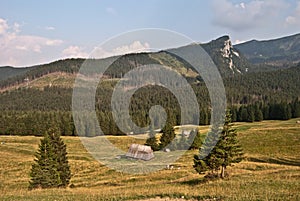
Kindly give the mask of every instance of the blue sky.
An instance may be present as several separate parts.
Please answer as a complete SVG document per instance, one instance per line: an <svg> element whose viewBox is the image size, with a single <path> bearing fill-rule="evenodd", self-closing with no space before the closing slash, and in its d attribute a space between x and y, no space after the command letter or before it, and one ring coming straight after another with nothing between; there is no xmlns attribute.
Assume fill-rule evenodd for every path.
<svg viewBox="0 0 300 201"><path fill-rule="evenodd" d="M225 34L230 36L234 43L255 39L268 39L300 33L300 0L213 0L209 1L199 0L94 0L85 1L81 0L76 1L66 0L46 0L42 1L34 0L2 0L0 4L0 66L6 65L23 66L44 63L63 58L74 57L85 57L99 44L109 38L127 31L144 28L160 28L167 29L181 33L198 42L207 42Z"/></svg>

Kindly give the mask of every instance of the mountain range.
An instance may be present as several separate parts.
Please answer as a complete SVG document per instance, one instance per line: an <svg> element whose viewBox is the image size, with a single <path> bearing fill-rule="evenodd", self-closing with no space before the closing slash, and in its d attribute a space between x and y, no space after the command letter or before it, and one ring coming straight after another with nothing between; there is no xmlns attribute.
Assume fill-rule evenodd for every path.
<svg viewBox="0 0 300 201"><path fill-rule="evenodd" d="M258 42L247 42L243 44L233 45L229 36L224 36L205 44L193 44L169 50L163 50L158 52L129 54L121 56L110 65L103 75L103 80L99 83L95 97L95 106L98 120L104 133L115 135L123 134L115 123L112 113L112 96L116 86L124 74L137 67L148 64L159 64L170 67L185 77L195 94L199 105L200 117L199 124L209 124L211 109L210 95L203 79L190 63L173 53L180 52L186 55L194 55L192 51L201 46L213 60L222 77L225 88L228 107L232 109L234 120L251 122L255 120L270 119L287 119L300 116L300 65L299 61L300 53L294 44L299 43L299 36L295 35L281 39ZM0 67L0 135L42 135L46 132L48 127L59 127L63 135L76 135L76 130L71 112L72 108L72 97L75 80L82 65L87 60L83 59L65 59L46 64L22 68ZM168 116L168 122L174 125L180 124L181 114L181 109L175 95L164 87L150 84L134 92L129 107L129 113L135 123L142 128L150 124L149 113L152 106L159 105L164 108ZM104 59L89 59L89 72L97 77L94 66L107 63L111 58ZM84 136L94 136L98 135L91 126L85 124ZM83 84L88 80L85 74L80 74L80 90L90 90ZM256 58L257 52L264 56L264 60ZM135 87L128 86L125 90L133 90ZM162 75L158 75L162 79L169 79ZM188 98L182 100L188 105ZM264 53L262 53L261 47L264 47ZM88 113L85 119L90 119Z"/></svg>
<svg viewBox="0 0 300 201"><path fill-rule="evenodd" d="M233 45L229 36L224 36L205 44L191 44L187 46L200 45L209 55L217 66L226 86L233 82L238 82L240 86L235 86L238 88L244 85L243 80L253 79L251 85L255 85L263 81L278 79L277 88L281 88L282 82L287 85L291 84L298 85L297 80L288 80L280 75L285 73L275 73L276 77L269 71L287 71L286 74L289 74L289 70L298 73L296 65L300 62L300 34L296 35L268 41L251 41L241 44ZM4 67L0 67L0 88L1 92L0 99L4 92L30 88L42 89L54 86L60 88L72 88L77 74L85 59L65 59L46 64L22 68ZM160 64L171 67L184 76L192 84L201 84L202 78L192 66L181 58L167 51L163 50L159 52L130 54L122 56L110 66L105 73L105 78L112 81L121 77L130 70L138 66L148 64ZM235 99L234 103L239 103L243 97L239 94L230 94ZM259 93L249 94L251 97L261 96L268 93L268 89ZM298 90L290 91L289 94L299 97ZM186 51L187 47L178 47L177 51ZM104 58L99 60L94 61L98 63L105 62ZM254 80L259 77L265 80ZM279 89L276 93L283 93ZM234 91L234 89L229 89L226 91ZM263 78L258 76L264 74ZM250 88L251 86L245 86L245 88ZM246 93L247 89L242 90ZM291 96L286 97L291 99Z"/></svg>

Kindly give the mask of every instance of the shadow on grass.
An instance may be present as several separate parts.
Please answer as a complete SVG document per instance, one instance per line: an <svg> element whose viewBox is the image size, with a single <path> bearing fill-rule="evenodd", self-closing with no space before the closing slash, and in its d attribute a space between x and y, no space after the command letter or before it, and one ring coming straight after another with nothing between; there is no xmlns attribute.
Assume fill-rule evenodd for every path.
<svg viewBox="0 0 300 201"><path fill-rule="evenodd" d="M258 158L251 157L247 158L248 160L249 161L254 162L265 163L269 163L281 165L298 166L300 166L300 160L293 159L277 158Z"/></svg>
<svg viewBox="0 0 300 201"><path fill-rule="evenodd" d="M193 186L201 184L204 184L208 182L208 180L206 179L201 178L197 179L191 179L193 180L184 181L180 182L180 184Z"/></svg>

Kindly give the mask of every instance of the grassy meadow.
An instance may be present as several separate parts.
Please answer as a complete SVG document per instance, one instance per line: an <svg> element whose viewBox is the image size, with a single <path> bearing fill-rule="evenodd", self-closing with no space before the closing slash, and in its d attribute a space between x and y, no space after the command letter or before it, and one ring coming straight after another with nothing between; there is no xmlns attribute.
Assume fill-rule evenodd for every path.
<svg viewBox="0 0 300 201"><path fill-rule="evenodd" d="M293 119L288 121L267 121L256 123L236 123L239 140L244 150L246 158L243 162L228 168L230 179L205 182L202 175L197 174L193 169L193 156L198 151L189 151L173 164L175 168L171 170L161 170L153 173L142 175L133 175L117 172L106 167L97 161L86 151L79 138L73 137L63 137L68 149L69 161L73 175L71 182L73 188L40 190L27 191L29 174L40 139L36 137L0 136L0 142L6 142L0 144L0 200L6 201L10 200L14 201L39 200L49 201L86 200L146 200L151 198L158 201L158 197L167 198L181 198L193 200L300 200L300 124L295 123L298 119ZM125 136L123 137L108 137L109 140L125 151L131 143L143 143L143 140L133 139ZM204 135L208 127L201 127L200 129Z"/></svg>

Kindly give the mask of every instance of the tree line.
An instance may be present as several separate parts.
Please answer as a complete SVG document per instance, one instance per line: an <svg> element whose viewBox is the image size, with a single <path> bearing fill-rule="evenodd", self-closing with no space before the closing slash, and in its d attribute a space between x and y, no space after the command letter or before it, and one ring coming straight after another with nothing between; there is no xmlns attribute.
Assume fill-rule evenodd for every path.
<svg viewBox="0 0 300 201"><path fill-rule="evenodd" d="M4 111L0 113L0 135L27 135L42 136L49 128L54 127L59 128L62 136L74 136L78 135L77 131L75 127L72 112L64 111ZM259 103L231 107L232 117L231 116L233 122L250 122L266 120L286 120L300 117L300 100L295 99L289 103L286 102L265 104ZM104 134L115 135L121 135L125 134L120 131L113 118L111 112L107 111L96 111L97 118L96 123L99 123ZM138 126L145 126L150 124L150 118L147 110L138 110L138 112L132 114L132 118ZM82 129L80 135L92 137L99 135L94 127L95 124L89 125L82 125L88 122L79 119L78 121ZM167 106L168 123L174 125L180 125L180 111L173 108L169 110ZM200 116L199 125L208 125L210 122L210 110L202 108L200 111ZM89 119L91 114L86 113L86 119Z"/></svg>

